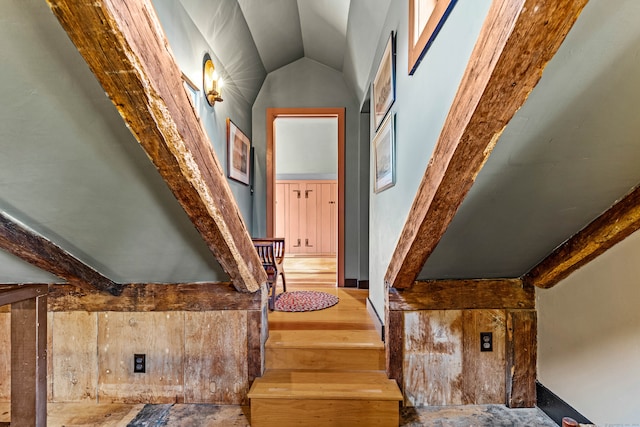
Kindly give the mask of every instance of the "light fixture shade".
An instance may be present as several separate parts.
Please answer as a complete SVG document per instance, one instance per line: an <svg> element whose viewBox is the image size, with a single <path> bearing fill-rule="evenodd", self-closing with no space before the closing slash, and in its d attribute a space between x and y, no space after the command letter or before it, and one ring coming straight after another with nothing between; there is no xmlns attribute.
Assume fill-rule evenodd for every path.
<svg viewBox="0 0 640 427"><path fill-rule="evenodd" d="M214 106L215 102L222 102L221 91L222 81L219 77L215 69L215 65L213 63L209 54L208 53L204 55L203 64L203 91L209 105Z"/></svg>

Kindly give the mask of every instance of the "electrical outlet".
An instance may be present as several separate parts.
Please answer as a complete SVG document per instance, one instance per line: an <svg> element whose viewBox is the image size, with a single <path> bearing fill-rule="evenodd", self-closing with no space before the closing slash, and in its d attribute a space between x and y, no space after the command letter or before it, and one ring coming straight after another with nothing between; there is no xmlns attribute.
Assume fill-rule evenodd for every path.
<svg viewBox="0 0 640 427"><path fill-rule="evenodd" d="M481 332L480 334L481 352L492 352L493 350L493 343L492 332Z"/></svg>
<svg viewBox="0 0 640 427"><path fill-rule="evenodd" d="M134 373L146 373L146 355L144 354L134 354Z"/></svg>

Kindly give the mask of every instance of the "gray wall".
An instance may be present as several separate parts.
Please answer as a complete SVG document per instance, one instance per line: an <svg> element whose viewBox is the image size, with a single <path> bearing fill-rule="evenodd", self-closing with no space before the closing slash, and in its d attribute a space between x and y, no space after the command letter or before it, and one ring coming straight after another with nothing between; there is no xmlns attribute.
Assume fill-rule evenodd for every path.
<svg viewBox="0 0 640 427"><path fill-rule="evenodd" d="M640 320L638 279L640 275L640 230L550 289L536 289L538 316L538 377L540 382L592 421L598 425L636 425L640 420L640 363Z"/></svg>
<svg viewBox="0 0 640 427"><path fill-rule="evenodd" d="M212 281L228 279L181 207L139 145L45 2L38 0L5 0L0 2L0 50L3 62L0 68L0 121L0 208L116 281L151 282ZM43 273L4 253L0 257L0 282L56 281L52 276ZM250 109L245 106L246 124L249 129Z"/></svg>
<svg viewBox="0 0 640 427"><path fill-rule="evenodd" d="M356 102L341 73L309 59L304 58L270 73L267 77L253 106L253 141L255 149L256 177L253 228L255 236L266 236L266 108L292 108L331 107L346 108L345 177L345 278L359 278L358 252L359 246L359 175L358 168L359 144L358 140L359 112Z"/></svg>
<svg viewBox="0 0 640 427"><path fill-rule="evenodd" d="M405 0L393 0L390 5L384 29L380 37L374 63L371 67L369 83L373 78L390 32L396 32L396 100L390 111L396 115L396 185L378 194L371 194L370 205L370 226L369 263L370 299L379 315L384 313L385 295L384 276L401 231L447 114L490 4L490 0L458 2L414 75L409 77L407 70L408 58L408 30L407 26L408 4ZM363 23L359 31L366 31L366 23Z"/></svg>
<svg viewBox="0 0 640 427"><path fill-rule="evenodd" d="M276 179L318 179L337 180L338 150L338 125L337 118L318 118L282 117L275 120L276 149L275 153Z"/></svg>
<svg viewBox="0 0 640 427"><path fill-rule="evenodd" d="M173 0L154 0L154 6L164 29L172 51L180 68L200 89L195 96L200 99L195 104L202 123L210 139L219 161L227 172L227 162L226 121L228 117L251 139L251 105L236 83L234 77L216 53L214 47L210 46L181 4ZM225 82L222 91L223 102L211 107L204 98L202 87L202 66L204 53L209 53L218 72ZM228 179L229 185L248 228L251 233L252 197L249 187L236 181ZM235 53L256 49L248 40L243 44L238 40L234 44ZM215 16L220 20L220 25L225 22L227 16L235 16L230 10ZM224 3L228 7L232 5Z"/></svg>

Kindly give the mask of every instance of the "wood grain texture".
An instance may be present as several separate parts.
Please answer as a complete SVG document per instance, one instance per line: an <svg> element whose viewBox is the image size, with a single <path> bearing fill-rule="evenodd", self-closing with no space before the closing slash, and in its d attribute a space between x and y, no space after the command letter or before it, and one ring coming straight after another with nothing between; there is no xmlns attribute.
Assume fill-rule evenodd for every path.
<svg viewBox="0 0 640 427"><path fill-rule="evenodd" d="M246 328L247 340L247 376L249 385L253 382L255 378L260 377L263 373L265 364L263 351L268 335L268 325L266 315L263 319L263 310L252 310L246 312L247 322Z"/></svg>
<svg viewBox="0 0 640 427"><path fill-rule="evenodd" d="M524 275L523 279L526 283L543 288L551 288L574 271L591 261L636 231L640 228L640 186L635 189L580 231L557 248L541 262Z"/></svg>
<svg viewBox="0 0 640 427"><path fill-rule="evenodd" d="M0 402L9 402L11 395L11 313L0 313Z"/></svg>
<svg viewBox="0 0 640 427"><path fill-rule="evenodd" d="M41 296L22 301L12 303L11 312L11 425L21 427L46 425L47 409L47 300L46 294Z"/></svg>
<svg viewBox="0 0 640 427"><path fill-rule="evenodd" d="M98 314L98 397L101 403L175 403L183 400L184 312L163 312L141 313L106 312ZM133 373L133 354L146 354L146 373Z"/></svg>
<svg viewBox="0 0 640 427"><path fill-rule="evenodd" d="M309 426L320 427L374 427L395 426L399 425L398 402L369 400L324 399L320 400L282 399L277 400L269 399L252 399L251 418L251 427Z"/></svg>
<svg viewBox="0 0 640 427"><path fill-rule="evenodd" d="M51 324L52 336L52 352L49 358L51 362L50 376L52 380L53 393L52 401L96 401L97 397L98 377L98 358L96 349L97 343L97 313L92 313L75 311L73 312L59 312L51 313L53 320Z"/></svg>
<svg viewBox="0 0 640 427"><path fill-rule="evenodd" d="M420 406L459 405L463 403L463 324L462 311L458 310L404 312L404 360L403 365L405 406Z"/></svg>
<svg viewBox="0 0 640 427"><path fill-rule="evenodd" d="M229 274L237 291L254 292L266 281L266 275L260 263L225 176L203 127L200 123L182 83L181 73L171 53L150 0L107 0L99 2L78 2L74 0L48 0L50 7L145 151L156 167L225 271Z"/></svg>
<svg viewBox="0 0 640 427"><path fill-rule="evenodd" d="M33 265L66 280L70 284L87 289L96 289L118 296L120 292L120 286L51 241L18 223L4 213L0 212L0 247L16 256Z"/></svg>
<svg viewBox="0 0 640 427"><path fill-rule="evenodd" d="M259 310L261 306L262 294L258 292L252 294L238 293L230 283L221 282L216 283L158 284L123 284L122 293L118 298L96 292L88 291L65 285L51 285L49 290L51 295L49 309L53 311L125 311L129 312L170 311L205 311L228 310Z"/></svg>
<svg viewBox="0 0 640 427"><path fill-rule="evenodd" d="M248 380L247 357L247 314L243 311L220 311L216 312L185 312L184 378L185 390L185 401L193 403L242 404L249 387Z"/></svg>
<svg viewBox="0 0 640 427"><path fill-rule="evenodd" d="M463 315L463 401L464 405L475 404L504 404L505 398L505 355L506 321L504 310L464 310ZM493 352L481 352L480 332L491 332L493 339Z"/></svg>
<svg viewBox="0 0 640 427"><path fill-rule="evenodd" d="M527 408L534 407L536 403L536 386L537 348L537 316L535 310L508 310L506 314L507 318L506 363L506 403L509 408Z"/></svg>
<svg viewBox="0 0 640 427"><path fill-rule="evenodd" d="M556 52L584 6L588 0L566 0L550 2L541 2L537 0L498 0L493 2L469 61L425 174L420 184L386 273L384 281L397 288L406 288L411 286L430 255L443 235L507 124L524 102L539 80L546 65Z"/></svg>
<svg viewBox="0 0 640 427"><path fill-rule="evenodd" d="M520 309L535 307L535 296L534 287L530 285L524 285L520 279L475 279L471 280L442 280L416 281L410 289L389 289L389 304L390 310L403 310L408 311L421 310L474 309L515 308Z"/></svg>
<svg viewBox="0 0 640 427"><path fill-rule="evenodd" d="M399 311L393 311L387 310L386 326L384 330L385 334L386 370L387 374L390 379L394 379L404 394L403 362L404 358L404 313Z"/></svg>

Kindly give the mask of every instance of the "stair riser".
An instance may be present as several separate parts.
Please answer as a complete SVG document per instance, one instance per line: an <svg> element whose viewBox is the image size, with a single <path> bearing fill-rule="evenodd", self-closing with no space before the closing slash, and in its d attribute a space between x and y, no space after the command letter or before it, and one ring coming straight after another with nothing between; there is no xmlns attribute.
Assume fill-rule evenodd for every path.
<svg viewBox="0 0 640 427"><path fill-rule="evenodd" d="M309 399L305 400L289 399L251 399L251 427L315 426L348 427L399 426L399 403L395 401L349 400L321 400Z"/></svg>
<svg viewBox="0 0 640 427"><path fill-rule="evenodd" d="M385 352L377 349L316 349L266 348L266 369L308 369L331 370L385 370Z"/></svg>

